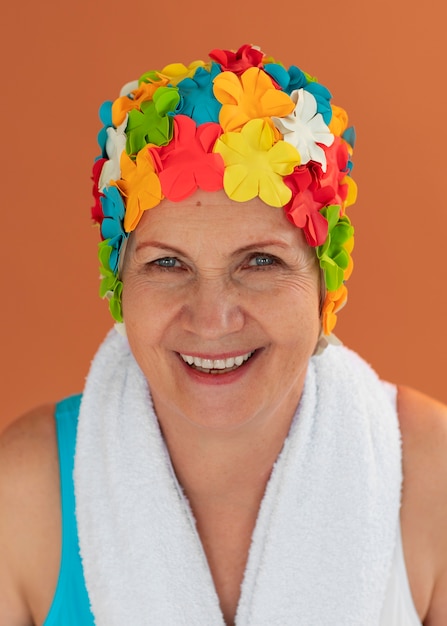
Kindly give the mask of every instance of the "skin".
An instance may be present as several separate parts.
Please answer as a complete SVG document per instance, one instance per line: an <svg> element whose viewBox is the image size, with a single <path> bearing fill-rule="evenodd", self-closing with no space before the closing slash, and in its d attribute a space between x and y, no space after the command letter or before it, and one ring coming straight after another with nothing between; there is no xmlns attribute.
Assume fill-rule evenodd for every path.
<svg viewBox="0 0 447 626"><path fill-rule="evenodd" d="M254 200L243 205L230 202L223 193L197 193L179 206L168 203L147 212L128 243L123 271L123 307L129 341L138 363L150 382L156 411L178 477L190 501L227 624L233 624L250 541L265 486L288 429L302 391L307 365L319 335L319 272L313 251L305 244L301 231L288 223L282 212ZM51 605L59 570L61 528L57 450L52 406L44 406L16 421L0 440L0 623L16 626L42 625ZM441 626L447 623L447 408L413 389L398 389L399 417L402 435L404 479L401 514L402 536L409 580L417 612L426 626ZM225 375L198 374L182 361L179 353L216 359L254 351L253 356L237 371Z"/></svg>

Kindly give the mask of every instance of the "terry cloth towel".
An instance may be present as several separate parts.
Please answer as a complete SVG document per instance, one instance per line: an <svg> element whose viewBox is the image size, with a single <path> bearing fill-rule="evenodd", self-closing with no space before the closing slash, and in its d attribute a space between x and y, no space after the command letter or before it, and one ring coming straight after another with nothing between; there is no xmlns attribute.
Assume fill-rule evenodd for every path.
<svg viewBox="0 0 447 626"><path fill-rule="evenodd" d="M378 626L392 561L399 520L401 477L400 438L394 396L362 359L342 346L329 346L322 354L311 359L301 399L289 433L269 479L254 531L236 618L236 626ZM130 352L126 339L112 331L100 348L92 364L81 405L75 461L75 491L80 544L86 583L97 626L224 626L220 605L188 501L177 482L153 408L146 380Z"/></svg>

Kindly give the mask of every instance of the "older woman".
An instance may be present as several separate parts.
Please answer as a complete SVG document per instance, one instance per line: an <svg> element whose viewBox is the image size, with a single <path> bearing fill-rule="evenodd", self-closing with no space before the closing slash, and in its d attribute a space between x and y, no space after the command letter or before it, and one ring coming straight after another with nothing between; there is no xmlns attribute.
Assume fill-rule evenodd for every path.
<svg viewBox="0 0 447 626"><path fill-rule="evenodd" d="M447 408L415 391L383 383L362 359L336 342L331 335L338 310L346 299L346 281L350 273L353 230L345 209L355 200L355 185L350 177L353 134L344 111L331 103L329 91L295 66L287 69L248 44L236 52L213 50L210 63L172 64L125 86L119 98L102 106L101 156L94 166L95 219L100 225L101 290L117 323L96 354L82 395L39 409L17 421L2 438L0 465L0 623L10 626L47 625L280 625L445 626L447 621Z"/></svg>

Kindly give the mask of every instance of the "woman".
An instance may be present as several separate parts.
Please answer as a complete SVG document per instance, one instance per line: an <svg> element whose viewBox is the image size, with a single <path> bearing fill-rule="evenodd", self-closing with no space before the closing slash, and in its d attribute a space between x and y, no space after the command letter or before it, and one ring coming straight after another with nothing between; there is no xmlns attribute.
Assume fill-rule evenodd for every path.
<svg viewBox="0 0 447 626"><path fill-rule="evenodd" d="M350 176L353 136L344 111L330 103L330 92L295 66L287 69L247 44L235 52L213 50L210 63L173 64L125 86L119 99L102 107L101 157L94 166L95 219L100 225L101 290L117 323L95 356L83 395L39 409L17 421L2 438L0 463L0 622L12 626L66 624L255 624L443 625L447 623L447 408L415 391L381 382L365 361L331 339L337 312L346 299L345 283L351 271L352 227L345 210L355 199L355 186Z"/></svg>

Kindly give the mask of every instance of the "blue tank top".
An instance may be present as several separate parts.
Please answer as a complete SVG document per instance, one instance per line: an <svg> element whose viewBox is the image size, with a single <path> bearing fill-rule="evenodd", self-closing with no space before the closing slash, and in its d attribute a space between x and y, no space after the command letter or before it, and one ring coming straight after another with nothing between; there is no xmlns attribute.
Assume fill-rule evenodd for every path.
<svg viewBox="0 0 447 626"><path fill-rule="evenodd" d="M56 405L56 425L60 472L62 523L62 538L60 570L57 586L51 607L43 626L94 626L94 619L90 609L90 605L85 583L79 549L78 535L75 514L75 504L73 474L77 425L81 394L67 398Z"/></svg>

